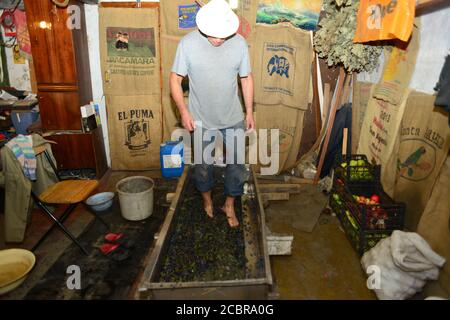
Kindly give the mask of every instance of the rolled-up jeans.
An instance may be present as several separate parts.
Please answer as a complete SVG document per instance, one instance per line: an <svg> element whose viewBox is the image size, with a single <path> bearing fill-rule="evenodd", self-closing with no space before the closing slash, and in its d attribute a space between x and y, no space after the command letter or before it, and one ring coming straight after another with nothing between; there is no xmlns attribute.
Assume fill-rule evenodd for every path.
<svg viewBox="0 0 450 320"><path fill-rule="evenodd" d="M238 144L238 136L244 139L245 130L244 121L242 121L228 128L220 129L207 129L197 126L196 130L202 130L202 148L201 150L202 156L194 156L195 165L194 170L194 177L196 188L202 193L210 191L214 186L214 167L213 169L214 155L208 151L212 151L212 146L215 145L215 139L219 132L221 133L225 147L226 159L226 166L224 184L224 191L226 196L236 197L242 195L244 182L246 177L246 168L244 163L245 157L245 148L242 144ZM195 144L198 143L194 137L194 153L200 151L198 147L196 149ZM208 134L205 136L205 131ZM200 162L197 161L201 158Z"/></svg>

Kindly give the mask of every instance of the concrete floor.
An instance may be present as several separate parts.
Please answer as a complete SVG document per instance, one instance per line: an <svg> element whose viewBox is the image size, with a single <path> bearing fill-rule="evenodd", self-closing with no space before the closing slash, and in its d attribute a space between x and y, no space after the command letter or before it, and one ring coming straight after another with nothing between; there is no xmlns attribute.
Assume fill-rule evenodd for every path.
<svg viewBox="0 0 450 320"><path fill-rule="evenodd" d="M292 195L288 201L273 201L265 211L269 228L273 233L289 234L294 236L291 256L271 256L272 269L280 299L304 299L315 300L334 299L345 300L376 299L375 294L366 287L366 277L361 267L358 256L351 246L343 231L337 218L327 214L319 215L329 199L313 185L302 185L302 192L297 195ZM311 232L302 231L302 225L297 224L306 216L313 216L317 213L317 222Z"/></svg>
<svg viewBox="0 0 450 320"><path fill-rule="evenodd" d="M296 195L292 195L289 201L271 201L266 211L268 226L273 233L290 234L294 236L292 256L271 256L272 272L275 282L275 287L280 299L376 299L375 295L366 286L366 278L361 268L357 254L355 253L335 217L325 214L319 215L327 202L327 198L314 185L302 185L302 192ZM25 283L8 298L22 299L44 273L49 269L71 242L61 232L54 232L39 248L35 253L39 262ZM48 221L42 222L42 215L34 215L33 227L27 232L27 241L20 245L14 245L4 246L2 234L0 230L0 249L7 247L31 247L41 233L43 228L48 227ZM92 219L90 215L80 210L72 215L67 222L68 227L77 235L81 233ZM115 181L125 175L120 173L115 173L112 177L103 182L106 190L111 189ZM0 226L3 230L2 223L3 215L0 215ZM303 231L307 229L312 232Z"/></svg>

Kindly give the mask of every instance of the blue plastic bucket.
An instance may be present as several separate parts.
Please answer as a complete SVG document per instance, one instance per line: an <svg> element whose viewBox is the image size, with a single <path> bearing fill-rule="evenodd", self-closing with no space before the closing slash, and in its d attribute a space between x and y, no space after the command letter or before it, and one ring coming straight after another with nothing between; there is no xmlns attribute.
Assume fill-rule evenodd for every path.
<svg viewBox="0 0 450 320"><path fill-rule="evenodd" d="M160 147L160 161L162 176L166 178L176 177L180 177L183 173L185 160L184 159L184 148L182 142L174 141L168 141L161 144Z"/></svg>
<svg viewBox="0 0 450 320"><path fill-rule="evenodd" d="M27 134L27 128L34 122L38 119L39 113L40 112L32 111L12 111L11 116L11 118L12 122L17 134Z"/></svg>

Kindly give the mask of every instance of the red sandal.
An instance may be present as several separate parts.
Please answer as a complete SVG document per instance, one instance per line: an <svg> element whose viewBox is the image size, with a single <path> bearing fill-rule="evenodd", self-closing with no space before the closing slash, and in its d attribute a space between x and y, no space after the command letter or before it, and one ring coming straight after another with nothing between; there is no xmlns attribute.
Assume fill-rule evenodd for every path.
<svg viewBox="0 0 450 320"><path fill-rule="evenodd" d="M125 260L129 258L130 254L129 250L128 250L124 248L119 244L115 243L105 243L100 246L100 250L102 254L111 258L116 261L121 261Z"/></svg>

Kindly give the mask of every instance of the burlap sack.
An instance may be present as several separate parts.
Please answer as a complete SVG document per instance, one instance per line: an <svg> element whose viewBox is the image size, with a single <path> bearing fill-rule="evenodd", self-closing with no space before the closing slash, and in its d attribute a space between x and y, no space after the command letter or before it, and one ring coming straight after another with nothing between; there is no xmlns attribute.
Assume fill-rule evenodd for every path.
<svg viewBox="0 0 450 320"><path fill-rule="evenodd" d="M396 165L400 143L400 134L397 134L394 138L393 146L391 154L381 167L381 175L380 179L384 190L391 198L394 198L395 192L395 186L398 178L396 172Z"/></svg>
<svg viewBox="0 0 450 320"><path fill-rule="evenodd" d="M162 138L161 95L141 95L139 96L107 96L106 100L108 120L109 136L111 160L111 166L113 170L142 170L146 169L159 168L159 149Z"/></svg>
<svg viewBox="0 0 450 320"><path fill-rule="evenodd" d="M160 1L161 15L161 33L167 35L172 36L176 36L181 37L194 30L197 28L195 18L198 11L200 7L194 0L165 0Z"/></svg>
<svg viewBox="0 0 450 320"><path fill-rule="evenodd" d="M237 9L236 12L240 20L240 25L238 31L238 33L242 35L247 40L253 35L255 31L256 21L256 17L258 2L257 0L241 0Z"/></svg>
<svg viewBox="0 0 450 320"><path fill-rule="evenodd" d="M407 89L401 97L401 103L396 105L377 99L371 98L368 103L361 130L357 153L366 155L370 161L385 166L392 154L395 144L395 138L397 137L404 112L409 89Z"/></svg>
<svg viewBox="0 0 450 320"><path fill-rule="evenodd" d="M382 77L380 81L376 86L373 96L376 98L381 99L395 105L400 105L402 95L407 88L412 77L414 70L420 42L420 30L416 27L414 27L413 33L410 41L406 48L393 47L392 51L385 50L385 56L388 57L385 64ZM416 20L417 23L420 20Z"/></svg>
<svg viewBox="0 0 450 320"><path fill-rule="evenodd" d="M408 99L407 106L403 117L400 135L400 144L398 153L396 166L397 172L397 182L395 188L395 199L407 203L406 227L410 230L415 231L420 217L430 197L430 194L439 172L447 156L450 146L450 129L448 125L448 116L440 112L434 110L434 96L414 92Z"/></svg>
<svg viewBox="0 0 450 320"><path fill-rule="evenodd" d="M158 8L141 8L137 9L127 8L109 8L99 7L100 30L100 44L101 66L103 78L103 89L105 95L121 95L160 94L160 64L159 41L159 19Z"/></svg>
<svg viewBox="0 0 450 320"><path fill-rule="evenodd" d="M440 273L438 281L442 288L444 288L450 296L450 246L448 245L450 242L450 230L448 225L450 220L450 198L448 195L450 188L450 158L448 155L443 165L432 192L429 200L422 215L418 226L417 231L439 255L443 256L447 261Z"/></svg>
<svg viewBox="0 0 450 320"><path fill-rule="evenodd" d="M161 47L162 57L161 64L162 70L162 104L163 116L164 136L164 140L170 140L170 136L172 131L177 128L177 124L179 123L179 114L175 103L171 97L169 82L169 80L171 69L175 56L180 37L171 36L162 34L161 37Z"/></svg>
<svg viewBox="0 0 450 320"><path fill-rule="evenodd" d="M353 85L354 86L353 90L352 107L357 110L356 119L352 119L358 126L361 130L364 118L364 117L370 97L371 90L374 84L367 82L356 81ZM353 143L357 143L357 141L352 141Z"/></svg>
<svg viewBox="0 0 450 320"><path fill-rule="evenodd" d="M278 173L295 164L300 146L303 126L303 121L305 112L294 108L283 106L255 105L255 118L258 135L258 139L260 134L259 129L279 129L279 168ZM270 152L271 148L269 145L266 150ZM270 136L267 139L268 144L270 144ZM258 150L260 147L259 140L258 142ZM271 155L272 158L277 155Z"/></svg>
<svg viewBox="0 0 450 320"><path fill-rule="evenodd" d="M307 110L308 104L308 98L309 84L311 73L311 64L313 56L310 34L308 32L285 25L268 26L264 25L256 25L256 36L254 52L254 58L255 102L259 104L274 105L284 105L303 110Z"/></svg>

